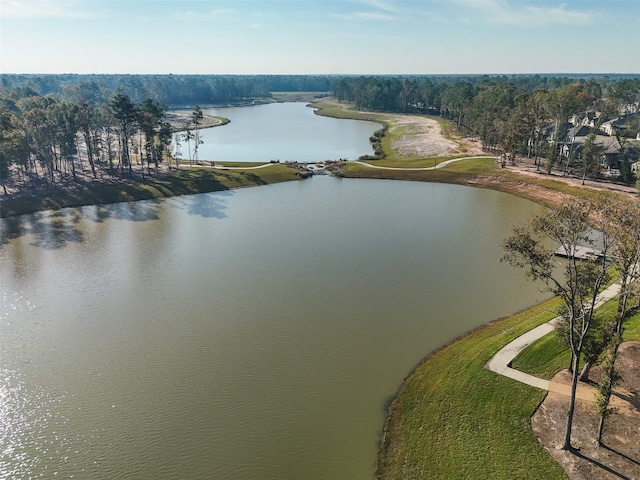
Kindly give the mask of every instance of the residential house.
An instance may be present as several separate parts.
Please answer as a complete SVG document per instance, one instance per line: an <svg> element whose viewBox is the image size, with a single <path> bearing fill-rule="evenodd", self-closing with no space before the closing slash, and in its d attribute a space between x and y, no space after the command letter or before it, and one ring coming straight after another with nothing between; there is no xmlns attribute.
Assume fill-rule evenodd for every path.
<svg viewBox="0 0 640 480"><path fill-rule="evenodd" d="M616 118L605 122L601 125L600 130L605 134L609 136L614 136L623 134L623 131L627 129L624 119L620 118Z"/></svg>
<svg viewBox="0 0 640 480"><path fill-rule="evenodd" d="M601 149L599 155L599 160L600 164L607 173L611 173L619 168L619 161L618 157L622 148L616 137L596 133L595 142ZM581 158L587 138L591 131L591 128L585 125L573 127L568 130L565 140L560 146L560 151L563 157L568 158L572 158L579 161Z"/></svg>

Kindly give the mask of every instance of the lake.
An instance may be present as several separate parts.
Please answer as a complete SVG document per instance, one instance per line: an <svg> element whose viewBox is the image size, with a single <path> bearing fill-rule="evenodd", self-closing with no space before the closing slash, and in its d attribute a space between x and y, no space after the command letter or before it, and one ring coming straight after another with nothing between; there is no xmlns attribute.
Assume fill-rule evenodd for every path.
<svg viewBox="0 0 640 480"><path fill-rule="evenodd" d="M199 146L198 159L209 161L258 162L281 161L314 162L339 159L356 160L361 156L374 154L369 139L375 131L381 128L380 124L374 122L331 118L317 115L305 103L291 102L239 107L204 109L205 114L228 118L231 122L223 126L201 130L200 135L204 143ZM184 142L181 148L182 158L189 159L189 148Z"/></svg>
<svg viewBox="0 0 640 480"><path fill-rule="evenodd" d="M0 478L90 478L274 480L372 480L386 406L412 368L430 352L468 330L546 298L515 269L499 262L502 239L518 224L540 210L534 203L498 192L452 185L373 180L348 180L322 176L298 182L168 199L44 212L0 221L0 372Z"/></svg>

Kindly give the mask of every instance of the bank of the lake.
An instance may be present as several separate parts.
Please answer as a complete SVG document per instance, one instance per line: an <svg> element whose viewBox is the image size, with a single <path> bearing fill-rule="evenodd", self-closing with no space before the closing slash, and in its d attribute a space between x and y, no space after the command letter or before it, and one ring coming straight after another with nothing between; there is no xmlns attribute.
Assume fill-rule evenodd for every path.
<svg viewBox="0 0 640 480"><path fill-rule="evenodd" d="M263 185L301 179L296 170L283 164L270 164L267 168L251 169L251 165L239 166L239 170L223 170L206 167L187 168L183 167L178 170L168 170L161 174L155 174L142 178L137 171L135 178L117 178L83 182L71 182L66 186L51 187L43 190L19 194L0 200L0 218L9 217L39 211L91 205L103 205L117 203L211 192Z"/></svg>
<svg viewBox="0 0 640 480"><path fill-rule="evenodd" d="M242 187L255 186L299 179L296 170L283 164L274 164L264 169L223 171L200 168L187 169L184 161L182 170L168 170L165 164L163 174L140 175L139 169L135 169L133 178L122 177L70 180L64 185L49 186L43 189L0 196L0 218L45 210L96 204L106 204L209 192ZM586 189L568 186L563 182L548 176L533 177L520 175L512 170L501 168L489 157L452 164L444 169L432 170L384 170L369 168L349 161L337 174L344 177L390 179L458 184L494 189L546 204L558 201L565 195L585 195ZM378 139L385 165L404 167L427 167L452 157L422 158L401 158L393 152L393 142L403 135L404 129L393 124L398 115L356 111L326 99L321 99L311 104L319 115L340 118L378 122L384 135ZM439 121L446 137L460 144L456 156L469 156L470 147L461 140L446 122ZM222 125L225 121L212 117L209 126ZM236 167L248 167L253 166L243 162Z"/></svg>
<svg viewBox="0 0 640 480"><path fill-rule="evenodd" d="M515 338L552 318L557 301L553 299L540 305L482 327L445 346L431 355L409 375L390 407L380 451L377 474L379 479L418 478L474 478L501 479L530 478L535 471L535 478L556 479L566 478L562 469L545 451L534 436L530 424L531 416L545 396L545 392L496 374L484 368L487 361L501 348Z"/></svg>

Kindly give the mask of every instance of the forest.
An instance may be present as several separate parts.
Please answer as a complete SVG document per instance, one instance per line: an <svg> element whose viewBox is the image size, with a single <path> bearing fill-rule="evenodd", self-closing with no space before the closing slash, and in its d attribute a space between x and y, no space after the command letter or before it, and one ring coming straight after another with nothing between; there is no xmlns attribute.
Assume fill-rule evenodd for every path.
<svg viewBox="0 0 640 480"><path fill-rule="evenodd" d="M351 103L356 109L441 116L451 121L461 133L481 140L484 148L512 159L518 154L543 159L548 169L556 162L576 162L586 176L597 175L602 163L597 160L606 153L599 137L605 122L617 121L614 135L619 145L616 154L622 180L630 184L634 179L630 165L638 159L637 137L640 131L640 75L545 75L359 76L318 75L39 75L1 74L0 79L0 181L3 194L40 184L55 185L66 179L76 180L79 171L95 178L134 175L134 159L139 167L136 175L152 174L160 163L168 161L174 133L166 118L167 109L184 107L195 110L180 130L186 131L184 140L198 145L197 131L202 115L199 105L231 105L258 99L267 100L275 92L314 92L335 97L338 101ZM569 131L579 123L588 127L588 135L580 148L566 150Z"/></svg>

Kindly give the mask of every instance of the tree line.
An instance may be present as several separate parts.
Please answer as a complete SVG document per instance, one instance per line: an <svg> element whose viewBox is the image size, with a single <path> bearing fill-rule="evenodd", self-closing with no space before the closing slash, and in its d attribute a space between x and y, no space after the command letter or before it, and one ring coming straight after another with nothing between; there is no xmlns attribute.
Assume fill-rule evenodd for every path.
<svg viewBox="0 0 640 480"><path fill-rule="evenodd" d="M480 138L485 149L501 150L506 158L514 158L516 154L527 154L550 170L555 163L563 161L560 147L567 136L566 123L571 116L584 115L591 110L601 112L600 120L640 109L640 76L576 76L550 77L537 75L487 76L367 76L279 75L235 76L195 75L21 75L1 74L0 80L0 182L5 189L11 175L24 179L42 174L39 178L49 183L68 175L75 178L78 168L87 167L93 175L133 173L132 152L147 166L147 174L167 156L172 136L164 115L169 106L226 103L266 97L277 91L310 91L331 93L340 101L353 103L356 108L403 113L413 112L440 115L452 121L461 132ZM595 162L599 147L595 141L596 125L585 146L582 164L585 176L598 170ZM193 117L194 131L187 125L185 139L190 153L193 139L195 159L200 139L197 132L198 119ZM638 153L627 147L622 156L625 180L630 183L633 179L629 165Z"/></svg>
<svg viewBox="0 0 640 480"><path fill-rule="evenodd" d="M446 81L435 78L342 77L334 82L334 94L338 100L355 104L358 109L407 113L411 112L438 115L452 120L460 132L480 139L485 149L503 151L506 157L513 159L517 153L544 160L548 171L563 158L559 146L566 140L568 120L575 116L584 116L596 111L600 122L623 115L640 112L640 77L632 76L613 79L609 77L595 78L544 77L534 76L495 77L485 76L450 78ZM587 160L597 157L596 145L592 138L591 152L587 149ZM627 132L636 135L640 130L637 117ZM637 157L637 152L623 152L622 161ZM590 173L594 167L593 160L584 173ZM600 125L596 124L591 132L595 135ZM620 137L620 144L626 144L625 139Z"/></svg>
<svg viewBox="0 0 640 480"><path fill-rule="evenodd" d="M160 163L171 158L170 150L174 137L174 130L166 118L164 109L155 101L148 98L136 105L128 95L118 93L105 103L95 105L85 101L73 102L54 94L17 98L14 91L8 95L0 98L0 184L7 195L7 183L12 180L28 185L54 185L65 179L76 180L80 170L95 179L111 176L134 176L134 162L139 165L138 172L143 178L158 169ZM185 122L183 126L187 132L183 136L190 149L192 140L200 143L199 129L203 116L201 108L197 105L193 113ZM194 154L197 159L197 143Z"/></svg>
<svg viewBox="0 0 640 480"><path fill-rule="evenodd" d="M165 108L172 106L187 106L232 103L251 99L267 97L273 92L331 92L332 77L320 75L134 75L80 75L64 74L46 75L24 74L0 74L0 92L19 89L21 96L56 94L70 101L81 101L98 104L110 101L114 94L120 93L129 96L134 103L140 103L149 97Z"/></svg>

